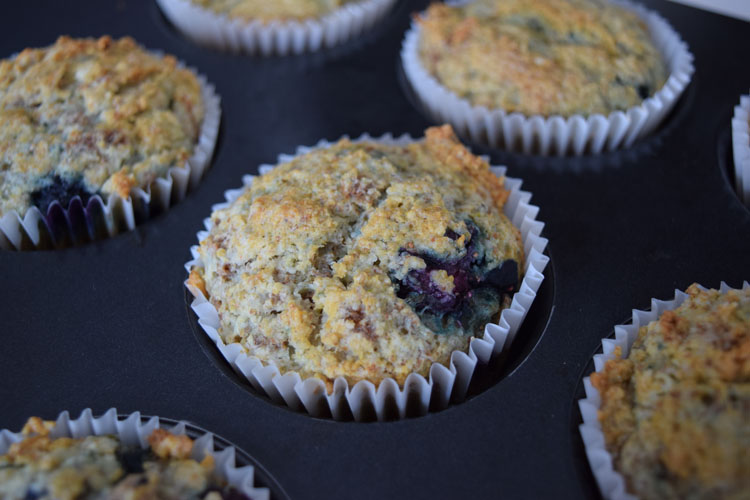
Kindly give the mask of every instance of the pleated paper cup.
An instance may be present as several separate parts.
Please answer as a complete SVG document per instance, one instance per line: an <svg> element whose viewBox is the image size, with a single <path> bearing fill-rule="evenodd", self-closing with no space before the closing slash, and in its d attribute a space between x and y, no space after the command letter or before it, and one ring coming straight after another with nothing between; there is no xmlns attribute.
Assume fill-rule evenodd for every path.
<svg viewBox="0 0 750 500"><path fill-rule="evenodd" d="M186 37L198 44L229 51L237 51L264 56L298 54L317 51L323 48L330 48L355 38L368 29L388 12L396 0L362 0L345 5L321 17L302 20L279 20L265 23L259 20L234 19L199 6L187 0L156 0L168 19Z"/></svg>
<svg viewBox="0 0 750 500"><path fill-rule="evenodd" d="M735 183L735 188L738 195L745 205L750 206L750 95L745 95L740 98L740 104L734 108L734 115L732 121L732 141L734 165Z"/></svg>
<svg viewBox="0 0 750 500"><path fill-rule="evenodd" d="M606 449L604 436L598 417L598 412L601 407L601 397L590 381L590 376L583 379L586 398L578 401L583 422L579 427L585 450L592 471L602 496L607 500L637 500L637 496L627 492L624 477L613 468L613 456ZM627 358L641 328L656 320L665 312L678 308L689 296L683 291L675 290L674 298L666 301L651 298L651 310L633 310L632 323L614 327L615 338L602 338L602 352L593 357L595 372L603 373L606 362L616 358L616 349L620 347L623 360ZM722 282L720 288L720 293L726 293L733 288ZM744 282L743 289L750 289L750 283Z"/></svg>
<svg viewBox="0 0 750 500"><path fill-rule="evenodd" d="M115 435L126 446L138 446L143 449L148 448L148 438L155 429L164 428L177 435L185 435L188 429L196 429L185 421L171 424L160 421L159 417L142 417L139 412L135 412L122 419L118 417L117 409L112 408L99 417L95 417L90 409L85 409L77 419L71 419L68 411L64 411L57 417L54 428L50 431L50 437L54 439L62 437L79 438L90 436ZM231 486L254 500L270 500L270 492L267 488L255 486L253 465L246 465L238 468L235 463L236 450L232 446L221 449L215 447L213 433L202 433L199 437L190 436L194 441L191 458L199 462L207 455L212 455L215 462L215 474ZM24 435L5 429L0 432L0 455L6 454L12 444L24 439Z"/></svg>
<svg viewBox="0 0 750 500"><path fill-rule="evenodd" d="M201 290L185 282L194 299L191 305L201 327L235 371L258 391L276 402L317 417L331 417L337 420L344 420L352 417L357 421L403 419L446 408L450 403L463 401L476 366L480 363L485 365L510 345L534 300L544 278L543 271L550 259L543 254L548 241L540 235L545 224L535 219L540 208L529 203L532 194L521 189L522 180L505 177L505 186L511 193L504 207L505 214L521 234L526 258L523 279L518 291L513 296L511 306L502 311L498 324L486 324L483 336L471 338L468 353L456 350L451 354L449 367L437 362L432 365L427 378L417 373L409 374L402 388L393 378L386 378L377 385L367 381L358 381L352 388L342 376L334 380L332 393L328 393L325 383L317 378L304 379L296 372L282 373L273 362L261 361L239 343L225 344L219 333L221 327L218 312ZM375 142L390 145L405 145L416 140L407 135L396 138L388 134L376 139L364 134L353 142ZM212 206L213 211L227 207L253 183L255 176L247 175L243 178L243 188L227 191L225 195L226 202ZM314 149L329 147L333 143L321 141L313 147L299 147L295 155L282 155L277 159L281 164ZM203 266L197 245L191 248L193 259L185 264L186 271ZM199 242L207 237L212 224L210 217L204 220L205 231L197 233ZM501 178L505 173L506 167L492 167L492 172ZM272 165L262 165L259 169L261 176L273 169Z"/></svg>
<svg viewBox="0 0 750 500"><path fill-rule="evenodd" d="M620 1L616 3L635 12L647 25L653 41L667 65L670 75L662 88L639 105L624 111L615 111L606 116L602 114L562 116L525 115L517 112L510 113L498 108L490 109L483 106L475 106L438 82L421 63L419 56L420 26L414 21L403 42L401 56L404 73L419 102L429 116L436 121L451 123L460 135L474 142L488 144L493 147L530 154L553 155L571 155L594 154L629 147L636 141L652 133L673 108L690 81L694 71L693 58L687 45L665 19L658 14L634 3ZM464 2L449 2L457 6L468 2Z"/></svg>
<svg viewBox="0 0 750 500"><path fill-rule="evenodd" d="M153 215L162 213L186 197L187 192L197 185L209 165L217 139L221 116L220 99L211 83L193 68L187 68L194 73L200 84L205 113L193 154L184 165L172 165L163 177L157 178L150 185L132 188L129 197L125 199L115 193L103 196L99 194L92 196L85 205L79 197L74 197L66 207L56 200L49 206L46 215L36 207L29 208L23 216L14 211L7 213L0 218L0 248L22 250L69 246L114 236L120 232L132 230ZM156 56L163 56L160 52L153 51ZM185 68L181 62L178 67Z"/></svg>

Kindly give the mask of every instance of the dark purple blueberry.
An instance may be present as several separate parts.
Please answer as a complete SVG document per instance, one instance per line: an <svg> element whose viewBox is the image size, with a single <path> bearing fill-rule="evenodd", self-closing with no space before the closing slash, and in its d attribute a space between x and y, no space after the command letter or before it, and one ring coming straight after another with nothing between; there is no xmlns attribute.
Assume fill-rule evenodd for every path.
<svg viewBox="0 0 750 500"><path fill-rule="evenodd" d="M150 449L132 448L119 448L116 452L117 458L126 474L136 474L144 472L143 462L151 455Z"/></svg>
<svg viewBox="0 0 750 500"><path fill-rule="evenodd" d="M637 92L640 98L644 100L648 98L650 96L651 92L650 86L646 84L641 84L637 86Z"/></svg>
<svg viewBox="0 0 750 500"><path fill-rule="evenodd" d="M500 309L503 294L512 293L518 286L518 263L509 259L492 269L487 269L482 235L478 227L470 221L465 222L471 235L462 258L443 259L434 254L405 249L400 251L423 259L426 265L424 269L411 271L400 281L395 281L398 297L402 298L417 312L424 323L432 330L438 332L452 332L458 329L473 333L490 321ZM431 271L443 270L453 278L453 288L449 293L441 289L431 278ZM460 235L449 228L444 235L456 241Z"/></svg>
<svg viewBox="0 0 750 500"><path fill-rule="evenodd" d="M64 178L57 175L45 178L39 183L43 185L30 194L32 204L40 209L44 215L46 214L50 205L55 201L59 202L63 208L67 209L70 202L74 197L79 197L84 206L93 195L88 191L84 185L80 177L74 178Z"/></svg>
<svg viewBox="0 0 750 500"><path fill-rule="evenodd" d="M33 489L28 489L24 497L24 500L37 500L42 497L48 494L47 490L37 491Z"/></svg>
<svg viewBox="0 0 750 500"><path fill-rule="evenodd" d="M502 262L501 265L489 271L485 274L481 284L483 286L489 286L499 291L508 292L514 291L518 285L518 276L519 278L518 264L516 261L509 259Z"/></svg>

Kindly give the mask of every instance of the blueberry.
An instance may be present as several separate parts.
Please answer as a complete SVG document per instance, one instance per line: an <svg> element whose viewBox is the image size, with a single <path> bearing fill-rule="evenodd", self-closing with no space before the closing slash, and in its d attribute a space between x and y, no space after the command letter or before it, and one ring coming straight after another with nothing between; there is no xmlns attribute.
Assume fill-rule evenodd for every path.
<svg viewBox="0 0 750 500"><path fill-rule="evenodd" d="M149 449L131 448L118 448L116 454L117 458L126 474L135 474L142 473L144 470L143 463L151 454Z"/></svg>
<svg viewBox="0 0 750 500"><path fill-rule="evenodd" d="M483 236L477 226L470 221L465 221L471 236L468 242L463 256L456 259L443 259L433 254L404 249L400 252L420 257L425 261L425 269L411 271L401 280L394 280L398 297L404 299L417 313L426 326L436 332L455 332L458 328L468 333L475 332L492 319L500 309L503 294L511 293L518 287L518 263L510 258L491 270L486 270L487 266L483 243ZM442 289L432 280L431 271L443 270L453 278L453 289L449 292ZM449 228L444 235L454 241L459 238L459 234Z"/></svg>
<svg viewBox="0 0 750 500"><path fill-rule="evenodd" d="M43 177L39 183L42 186L30 193L32 204L40 209L42 213L46 214L50 205L57 200L61 204L63 208L67 209L70 202L74 197L79 196L84 206L86 205L93 194L88 191L84 185L81 177L63 178L58 175Z"/></svg>
<svg viewBox="0 0 750 500"><path fill-rule="evenodd" d="M647 99L651 94L651 89L649 85L645 84L641 84L637 86L637 92L641 99Z"/></svg>
<svg viewBox="0 0 750 500"><path fill-rule="evenodd" d="M23 500L37 500L42 497L46 495L48 493L46 489L39 492L36 491L32 489L28 489L26 493Z"/></svg>

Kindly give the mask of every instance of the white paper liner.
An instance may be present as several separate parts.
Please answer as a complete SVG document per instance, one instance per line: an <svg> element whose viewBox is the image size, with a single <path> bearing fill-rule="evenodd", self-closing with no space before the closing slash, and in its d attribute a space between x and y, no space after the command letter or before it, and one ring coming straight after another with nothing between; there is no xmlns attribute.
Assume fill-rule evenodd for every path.
<svg viewBox="0 0 750 500"><path fill-rule="evenodd" d="M360 381L351 388L342 376L334 381L332 394L328 394L324 382L316 378L303 379L296 371L281 374L274 362L265 363L247 353L246 349L239 343L225 344L218 332L220 325L218 312L200 290L184 282L194 297L191 307L198 317L198 322L236 372L248 380L256 390L267 395L275 402L285 404L295 410L306 410L311 416L322 417L330 415L337 420L347 419L350 411L356 421L372 419L384 420L423 415L431 410L445 409L451 401L459 402L464 399L477 363L486 364L511 343L526 315L544 278L543 271L550 259L543 253L549 240L540 236L545 223L535 220L540 208L530 204L531 193L521 190L522 180L505 177L505 187L511 191L503 212L521 232L526 259L523 279L518 291L513 296L511 306L503 311L498 324L487 324L482 338L475 337L470 340L469 354L455 350L451 355L449 368L437 362L431 366L428 379L416 373L410 373L402 389L393 378L384 379L377 387L369 381ZM392 145L403 145L416 141L408 135L394 138L390 133L374 139L365 133L353 142L370 141ZM253 181L256 176L246 175L243 179L243 188L225 191L226 202L214 205L212 211L228 207ZM322 140L313 147L299 147L295 155L279 155L278 162L283 163L314 149L331 146L330 142ZM203 266L196 244L191 249L193 259L185 264L186 271ZM205 231L197 233L199 243L207 236L212 224L210 217L204 220ZM499 176L504 176L506 168L492 166L492 172ZM273 165L261 165L258 172L262 175L272 170Z"/></svg>
<svg viewBox="0 0 750 500"><path fill-rule="evenodd" d="M118 419L116 408L112 408L100 417L94 417L91 409L85 409L77 419L71 419L68 411L64 411L57 417L55 425L50 434L52 438L66 437L81 438L93 435L116 435L122 443L128 446L139 446L144 449L148 447L148 436L156 429L161 427L159 417L150 417L143 422L139 411L132 413L124 419ZM235 447L229 447L219 451L215 450L213 433L206 433L194 440L191 458L199 462L208 454L213 455L215 462L215 471L217 476L225 480L232 486L254 500L270 500L270 491L266 488L254 487L254 467L250 465L235 467ZM7 453L10 445L25 439L20 432L16 433L4 428L0 433L0 455ZM177 436L186 434L186 422L179 421L174 427L164 427Z"/></svg>
<svg viewBox="0 0 750 500"><path fill-rule="evenodd" d="M624 111L616 111L609 114L573 115L569 117L533 115L527 116L517 112L509 113L501 109L491 109L481 106L474 106L438 82L422 65L419 59L419 46L420 26L414 21L405 36L401 53L402 64L406 77L425 111L438 123L450 122L459 134L473 141L512 151L545 155L594 154L629 147L637 140L651 133L671 110L688 84L694 71L693 56L685 43L667 21L658 14L634 3L619 1L615 3L632 10L646 22L655 45L667 63L670 75L662 88L641 104ZM448 2L457 5L469 2L454 2Z"/></svg>
<svg viewBox="0 0 750 500"><path fill-rule="evenodd" d="M732 142L736 191L741 200L745 205L750 206L750 127L749 123L750 119L750 95L745 95L740 97L740 104L734 108L734 115L732 121Z"/></svg>
<svg viewBox="0 0 750 500"><path fill-rule="evenodd" d="M136 223L136 211L139 210L146 214L166 211L170 206L184 199L186 193L197 185L210 162L217 139L221 115L220 98L215 92L214 86L207 81L206 77L198 73L196 69L179 62L177 67L187 69L194 73L199 82L204 106L204 115L194 153L183 166L171 166L163 177L158 178L146 187L136 187L132 189L129 197L124 199L115 193L106 196L106 202L97 194L90 199L89 206L92 200L100 205L104 216L99 217L89 213L86 217L102 223L110 237L124 231L134 230ZM0 248L18 250L38 247L41 242L51 240L54 245L55 238L44 214L36 207L30 207L22 218L15 210L7 213L0 218ZM68 207L58 206L64 214L67 227L55 227L54 231L62 231L64 236L75 242L81 239L80 235L75 235L68 212ZM158 57L164 54L158 51L151 52Z"/></svg>
<svg viewBox="0 0 750 500"><path fill-rule="evenodd" d="M156 0L168 19L187 37L196 43L223 50L240 51L264 56L298 54L336 46L356 37L369 28L389 10L396 0L364 0L343 6L322 17L298 21L275 21L264 23L258 20L250 21L229 18L228 16L210 11L187 0Z"/></svg>
<svg viewBox="0 0 750 500"><path fill-rule="evenodd" d="M624 477L614 469L612 455L606 450L604 437L597 414L601 404L600 395L590 382L590 377L585 377L583 381L586 397L578 402L583 421L579 427L588 460L602 496L607 500L637 500L638 497L627 492ZM657 319L664 311L673 310L680 306L689 295L676 289L674 299L665 301L651 298L651 309L647 311L633 309L632 324L618 325L614 328L615 338L602 338L602 353L594 355L595 372L601 373L607 361L615 358L615 349L620 346L623 359L629 356L630 350L637 337L640 328ZM725 293L733 289L722 281L719 292ZM750 288L750 284L746 280L743 284L743 290Z"/></svg>

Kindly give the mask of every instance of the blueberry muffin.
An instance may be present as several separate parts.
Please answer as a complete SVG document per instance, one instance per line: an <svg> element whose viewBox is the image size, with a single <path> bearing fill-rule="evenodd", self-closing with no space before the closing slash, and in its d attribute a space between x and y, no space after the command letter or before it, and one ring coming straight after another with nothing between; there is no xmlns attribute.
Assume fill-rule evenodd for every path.
<svg viewBox="0 0 750 500"><path fill-rule="evenodd" d="M225 15L232 19L240 19L246 21L259 20L263 22L268 22L276 20L284 21L291 20L301 20L321 17L355 0L276 0L272 1L264 0L189 0L193 3L217 14Z"/></svg>
<svg viewBox="0 0 750 500"><path fill-rule="evenodd" d="M607 362L602 373L593 373L590 379L602 398L599 416L607 450L612 454L614 468L624 476L628 491L642 499L671 498L698 499L721 498L746 498L750 488L750 335L750 289L721 293L715 290L703 291L693 284L687 291L689 297L678 309L664 312L658 319L641 328L627 359L615 359Z"/></svg>
<svg viewBox="0 0 750 500"><path fill-rule="evenodd" d="M423 67L445 87L473 105L531 115L560 116L603 114L636 106L663 86L669 74L664 62L651 41L647 27L635 13L601 0L476 0L464 6L453 7L440 3L432 4L417 21L421 28L419 55Z"/></svg>
<svg viewBox="0 0 750 500"><path fill-rule="evenodd" d="M54 499L77 500L92 499L156 499L249 500L247 496L226 484L214 475L214 459L208 454L200 463L190 458L193 442L188 436L172 434L164 429L155 429L148 439L149 448L124 446L116 436L89 436L84 438L50 437L50 431L54 424L32 416L23 429L24 439L12 445L6 454L0 456L0 498L11 500L37 499L41 500Z"/></svg>
<svg viewBox="0 0 750 500"><path fill-rule="evenodd" d="M153 55L137 45L130 37L115 40L105 36L98 39L73 39L61 36L51 47L24 50L14 57L0 62L0 216L14 211L23 216L28 208L35 206L45 213L50 203L57 199L66 209L71 198L78 195L85 203L91 196L116 194L126 200L134 187L144 188L157 178L164 177L171 166L184 166L196 146L204 114L200 83L192 72L179 68L174 57Z"/></svg>
<svg viewBox="0 0 750 500"><path fill-rule="evenodd" d="M192 268L188 283L202 290L220 314L220 335L226 344L241 343L250 355L277 365L282 372L297 371L304 378L316 376L331 386L333 380L342 376L351 384L363 379L376 383L389 376L401 384L412 371L426 376L432 363L447 364L454 350L467 350L471 336L480 335L488 322L495 321L519 283L524 257L519 232L501 212L509 193L485 161L473 155L457 141L450 126L427 129L425 140L402 146L344 140L300 156L259 177L230 206L212 213L212 229L198 247L203 266Z"/></svg>

